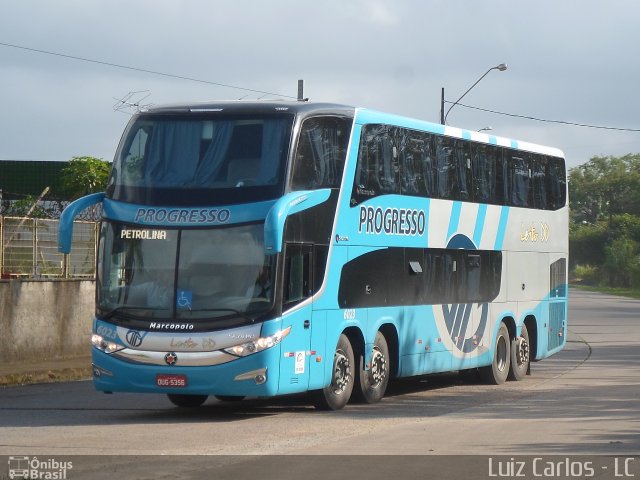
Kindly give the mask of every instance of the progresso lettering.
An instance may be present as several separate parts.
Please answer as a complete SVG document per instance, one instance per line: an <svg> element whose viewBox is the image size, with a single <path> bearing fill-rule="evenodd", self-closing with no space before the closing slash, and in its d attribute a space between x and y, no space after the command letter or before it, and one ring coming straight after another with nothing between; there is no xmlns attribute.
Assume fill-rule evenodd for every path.
<svg viewBox="0 0 640 480"><path fill-rule="evenodd" d="M385 208L361 205L359 215L359 233L374 234L421 236L424 234L426 227L426 215L423 210L394 208Z"/></svg>
<svg viewBox="0 0 640 480"><path fill-rule="evenodd" d="M135 222L156 223L186 224L201 223L227 223L232 215L228 209L185 209L139 208L136 213L135 218Z"/></svg>

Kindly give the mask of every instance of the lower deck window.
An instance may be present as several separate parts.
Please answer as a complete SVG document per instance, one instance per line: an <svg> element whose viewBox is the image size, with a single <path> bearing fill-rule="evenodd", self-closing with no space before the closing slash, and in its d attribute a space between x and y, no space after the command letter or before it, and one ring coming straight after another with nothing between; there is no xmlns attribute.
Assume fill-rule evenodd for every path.
<svg viewBox="0 0 640 480"><path fill-rule="evenodd" d="M502 253L498 251L448 249L429 249L387 248L368 253L350 261L342 269L339 291L339 304L341 308L462 303L483 303L493 301L499 294L501 282L502 260Z"/></svg>

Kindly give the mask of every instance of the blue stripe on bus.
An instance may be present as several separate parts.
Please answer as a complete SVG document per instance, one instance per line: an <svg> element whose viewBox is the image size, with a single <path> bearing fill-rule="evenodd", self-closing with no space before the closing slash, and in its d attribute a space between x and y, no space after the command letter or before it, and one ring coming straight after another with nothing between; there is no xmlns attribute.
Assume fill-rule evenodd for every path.
<svg viewBox="0 0 640 480"><path fill-rule="evenodd" d="M456 201L453 204L452 209L448 231L446 240L448 241L458 229L459 224L462 205L462 202Z"/></svg>
<svg viewBox="0 0 640 480"><path fill-rule="evenodd" d="M508 219L509 213L509 207L503 206L501 210L497 234L496 235L496 240L494 250L502 250L503 243L505 238Z"/></svg>
<svg viewBox="0 0 640 480"><path fill-rule="evenodd" d="M480 204L478 210L477 218L475 227L473 235L473 241L476 247L479 248L481 240L485 222L487 210L487 204Z"/></svg>
<svg viewBox="0 0 640 480"><path fill-rule="evenodd" d="M439 135L444 135L445 131L445 126L441 124L437 124L425 121L367 109L363 108L357 108L356 113L355 124L378 124L380 123L393 125L411 129L427 131Z"/></svg>
<svg viewBox="0 0 640 480"><path fill-rule="evenodd" d="M466 140L471 140L471 133L469 131L465 130L463 130L462 133L462 138Z"/></svg>
<svg viewBox="0 0 640 480"><path fill-rule="evenodd" d="M519 148L518 143L516 140L511 140L511 146L513 149L517 149Z"/></svg>
<svg viewBox="0 0 640 480"><path fill-rule="evenodd" d="M489 143L493 145L497 145L497 137L492 135L490 135L489 138Z"/></svg>

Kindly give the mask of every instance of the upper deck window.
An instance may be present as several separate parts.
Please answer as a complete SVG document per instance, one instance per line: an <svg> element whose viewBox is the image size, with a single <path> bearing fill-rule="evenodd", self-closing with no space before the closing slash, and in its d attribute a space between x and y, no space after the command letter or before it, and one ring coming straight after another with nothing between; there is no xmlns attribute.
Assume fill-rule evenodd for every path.
<svg viewBox="0 0 640 480"><path fill-rule="evenodd" d="M283 115L241 116L163 115L141 115L128 128L115 161L107 193L112 198L131 202L176 204L205 203L214 191L216 200L222 200L226 197L243 197L249 200L256 200L255 195L264 198L274 198L281 194L284 181L285 163L289 146L292 117ZM242 195L231 191L238 190L254 190L254 195Z"/></svg>
<svg viewBox="0 0 640 480"><path fill-rule="evenodd" d="M339 188L341 183L349 137L351 130L351 120L341 117L326 116L310 118L304 121L301 129L292 172L291 186L292 190L298 190L324 188Z"/></svg>
<svg viewBox="0 0 640 480"><path fill-rule="evenodd" d="M354 182L350 204L354 206L377 196L389 194L405 195L546 210L558 210L566 205L566 179L565 160L561 158L488 144L389 125L367 124L362 127Z"/></svg>

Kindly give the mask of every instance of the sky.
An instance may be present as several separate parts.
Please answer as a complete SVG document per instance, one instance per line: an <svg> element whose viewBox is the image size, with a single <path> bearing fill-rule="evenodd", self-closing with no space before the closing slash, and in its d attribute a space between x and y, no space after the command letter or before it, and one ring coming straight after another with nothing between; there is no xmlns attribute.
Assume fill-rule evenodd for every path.
<svg viewBox="0 0 640 480"><path fill-rule="evenodd" d="M222 100L296 97L298 79L304 79L305 95L312 101L325 101L375 109L439 123L442 87L448 102L454 102L490 68L505 62L507 71L492 70L448 113L447 124L471 130L492 127L491 134L557 147L564 151L570 168L597 156L617 156L640 152L640 62L636 48L640 45L640 3L635 0L323 0L306 1L294 0L0 0L0 160L68 160L75 156L92 156L111 161L133 108L113 109L119 100L130 96L141 105ZM610 128L601 129L526 119L506 114ZM500 114L469 108L464 105L490 110Z"/></svg>

